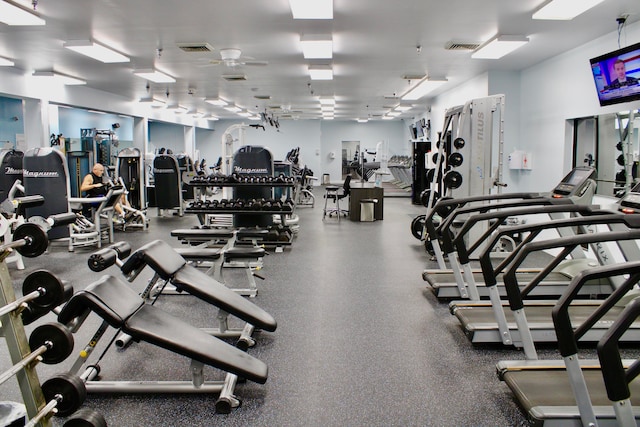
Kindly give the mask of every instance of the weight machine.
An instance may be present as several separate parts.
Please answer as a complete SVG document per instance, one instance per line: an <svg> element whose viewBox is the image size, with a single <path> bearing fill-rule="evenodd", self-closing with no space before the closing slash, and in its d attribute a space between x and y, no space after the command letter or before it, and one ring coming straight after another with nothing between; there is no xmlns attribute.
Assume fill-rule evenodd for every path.
<svg viewBox="0 0 640 427"><path fill-rule="evenodd" d="M439 134L436 153L431 156L435 167L427 170L428 188L420 196L422 202L427 208L427 217L438 198L445 197L456 198L491 194L493 192L500 194L506 185L502 182L504 145L504 117L505 95L494 95L488 97L471 100L462 106L457 106L446 110L443 130ZM474 239L483 233L482 227L478 227L469 238ZM426 233L423 229L422 240Z"/></svg>

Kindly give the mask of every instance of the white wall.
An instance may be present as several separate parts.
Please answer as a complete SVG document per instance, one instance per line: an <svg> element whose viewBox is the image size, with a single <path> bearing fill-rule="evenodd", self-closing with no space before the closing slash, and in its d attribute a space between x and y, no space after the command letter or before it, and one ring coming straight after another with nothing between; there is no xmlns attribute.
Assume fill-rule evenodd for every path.
<svg viewBox="0 0 640 427"><path fill-rule="evenodd" d="M338 183L342 181L341 168L341 158L342 140L360 141L363 148L375 149L377 142L384 141L389 144L389 156L396 154L410 155L410 145L403 132L404 121L371 121L367 123L358 123L354 121L282 120L278 130L267 126L265 130L250 128L245 131L245 145L255 145L269 148L275 160L283 160L288 152L295 147L300 147L300 163L309 167L317 178L326 173L330 174L332 182ZM243 122L223 120L216 123L213 142L204 142L197 138L197 147L201 156L207 158L211 165L221 155L222 135L231 125ZM331 151L336 154L335 160L330 158ZM233 136L237 138L239 133L234 132Z"/></svg>
<svg viewBox="0 0 640 427"><path fill-rule="evenodd" d="M607 35L575 49L522 71L521 84L521 108L520 137L522 148L533 153L533 168L526 180L522 179L518 184L517 191L542 191L551 190L571 166L571 155L566 146L565 135L566 119L584 117L640 108L640 101L605 107L600 107L591 73L589 59L617 49L617 32L612 32ZM627 39L631 44L640 40L640 22L626 27Z"/></svg>

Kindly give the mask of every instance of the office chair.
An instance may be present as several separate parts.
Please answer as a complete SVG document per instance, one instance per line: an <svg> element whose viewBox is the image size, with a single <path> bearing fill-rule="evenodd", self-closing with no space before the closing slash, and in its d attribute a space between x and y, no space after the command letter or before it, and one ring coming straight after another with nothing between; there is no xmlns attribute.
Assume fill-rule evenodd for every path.
<svg viewBox="0 0 640 427"><path fill-rule="evenodd" d="M350 187L351 175L347 175L344 182L342 187L329 185L325 187L326 192L324 198L325 196L325 204L323 212L323 219L328 214L330 218L335 213L340 221L340 215L348 216L350 210L346 209L341 209L339 204L340 200L345 198L349 196L350 192ZM331 208L327 208L329 198L333 200L335 204L335 206ZM339 190L342 188L342 191Z"/></svg>

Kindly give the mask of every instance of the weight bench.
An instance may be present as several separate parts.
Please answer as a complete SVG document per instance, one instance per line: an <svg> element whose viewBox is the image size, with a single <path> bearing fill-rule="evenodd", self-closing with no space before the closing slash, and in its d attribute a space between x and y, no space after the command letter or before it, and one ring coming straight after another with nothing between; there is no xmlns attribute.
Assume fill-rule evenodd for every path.
<svg viewBox="0 0 640 427"><path fill-rule="evenodd" d="M188 392L221 393L215 408L223 411L239 404L232 395L238 376L262 384L267 380L268 368L263 362L152 305L147 304L127 285L113 276L105 275L71 297L59 313L58 319L61 324L70 325L77 329L91 312L96 313L108 325L129 335L136 341L149 343L191 359L192 383L185 383L154 381L145 382L137 381L132 382L120 381L87 381L87 391L137 393ZM225 380L216 382L204 382L202 371L204 364L227 372Z"/></svg>
<svg viewBox="0 0 640 427"><path fill-rule="evenodd" d="M133 280L147 265L155 271L161 279L168 281L176 287L178 291L183 291L198 297L264 330L273 331L277 328L276 321L266 312L193 266L186 263L185 259L178 254L172 247L162 240L155 240L141 247L130 256L121 267L122 272L126 275L129 280Z"/></svg>
<svg viewBox="0 0 640 427"><path fill-rule="evenodd" d="M175 248L174 250L188 262L193 263L193 265L204 265L209 266L206 272L207 275L211 275L214 279L226 285L235 292L244 296L255 297L258 293L255 277L263 279L263 277L254 273L254 264L260 263L266 252L263 248L249 247L235 247L219 249L204 247ZM236 267L244 267L247 275L248 284L248 288L235 288L230 286L223 278L223 268L231 263Z"/></svg>

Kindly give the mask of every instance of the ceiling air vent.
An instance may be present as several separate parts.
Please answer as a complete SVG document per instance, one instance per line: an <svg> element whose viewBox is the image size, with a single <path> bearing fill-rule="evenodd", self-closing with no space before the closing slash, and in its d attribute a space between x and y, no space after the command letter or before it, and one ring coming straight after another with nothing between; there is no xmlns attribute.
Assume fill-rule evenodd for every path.
<svg viewBox="0 0 640 427"><path fill-rule="evenodd" d="M445 44L445 49L448 50L467 50L472 51L477 49L480 45L480 43L470 42L452 41L450 41Z"/></svg>
<svg viewBox="0 0 640 427"><path fill-rule="evenodd" d="M384 95L384 99L389 100L399 100L400 98L394 94L390 95Z"/></svg>
<svg viewBox="0 0 640 427"><path fill-rule="evenodd" d="M263 100L267 100L271 99L271 96L269 95L255 95L254 98L256 99Z"/></svg>
<svg viewBox="0 0 640 427"><path fill-rule="evenodd" d="M242 74L232 74L230 75L224 75L222 76L225 80L230 81L245 81L247 80L246 75Z"/></svg>
<svg viewBox="0 0 640 427"><path fill-rule="evenodd" d="M198 43L177 43L177 47L186 52L192 53L203 52L210 52L215 49L209 44L205 42L200 42Z"/></svg>

